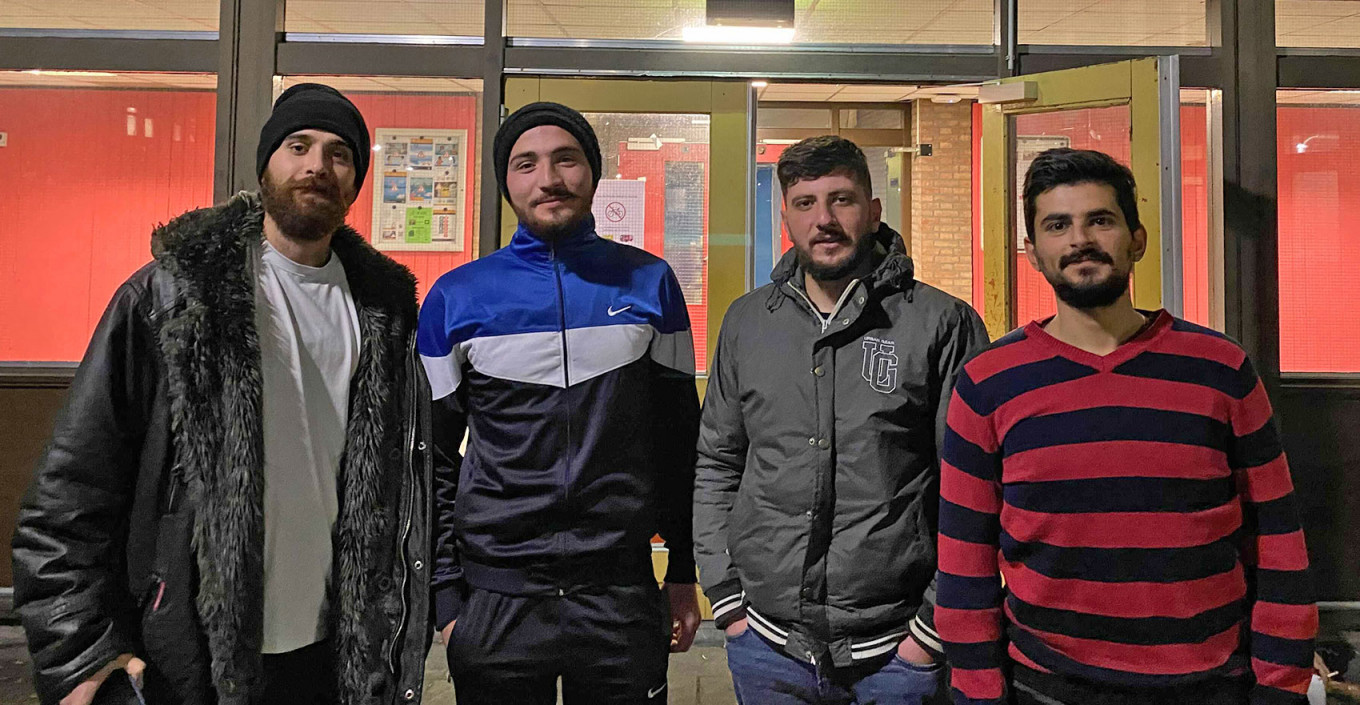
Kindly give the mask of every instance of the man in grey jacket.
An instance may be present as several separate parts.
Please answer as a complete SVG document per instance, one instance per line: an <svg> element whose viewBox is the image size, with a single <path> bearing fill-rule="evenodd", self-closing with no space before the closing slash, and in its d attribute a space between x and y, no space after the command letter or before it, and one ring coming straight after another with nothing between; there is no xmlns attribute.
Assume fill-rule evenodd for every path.
<svg viewBox="0 0 1360 705"><path fill-rule="evenodd" d="M966 303L914 279L912 264L900 235L880 222L881 203L873 198L866 158L851 141L831 136L807 139L787 149L778 163L784 219L795 247L778 264L769 284L736 300L724 319L703 408L695 498L695 540L701 583L728 638L728 660L740 704L861 703L912 705L931 701L941 689L940 643L933 626L932 602L939 475L938 453L945 427L945 407L958 369L989 342L981 319Z"/></svg>

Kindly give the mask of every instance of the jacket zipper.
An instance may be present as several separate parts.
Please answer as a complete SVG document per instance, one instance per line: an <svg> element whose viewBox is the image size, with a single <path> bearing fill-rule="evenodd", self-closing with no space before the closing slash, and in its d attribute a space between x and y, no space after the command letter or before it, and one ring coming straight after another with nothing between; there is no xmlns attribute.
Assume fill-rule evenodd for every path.
<svg viewBox="0 0 1360 705"><path fill-rule="evenodd" d="M786 282L786 286L800 297L806 303L810 310L819 321L821 325L821 332L825 333L838 313L853 291L860 283L858 279L851 282L844 291L829 315L823 316L807 295L789 282Z"/></svg>
<svg viewBox="0 0 1360 705"><path fill-rule="evenodd" d="M401 609L397 629L393 636L388 648L387 660L390 672L396 674L395 657L396 648L404 631L408 613L408 607L406 590L409 577L407 543L413 520L414 485L408 480L405 496L405 519L398 547L401 576L399 594ZM413 334L406 359L410 406L408 441L405 463L409 467L415 450L418 401L416 396L419 391L413 366L416 348L416 339Z"/></svg>
<svg viewBox="0 0 1360 705"><path fill-rule="evenodd" d="M552 265L557 293L557 300L561 341L564 382L563 392L564 398L570 385L570 377L565 310L565 296L561 276L560 262L556 256L556 247L553 243L550 247L550 260ZM566 512L570 502L570 485L572 433L570 410L568 409L566 421L567 438L566 459L562 474L563 511ZM565 531L558 535L559 552L564 559L566 555L566 540Z"/></svg>

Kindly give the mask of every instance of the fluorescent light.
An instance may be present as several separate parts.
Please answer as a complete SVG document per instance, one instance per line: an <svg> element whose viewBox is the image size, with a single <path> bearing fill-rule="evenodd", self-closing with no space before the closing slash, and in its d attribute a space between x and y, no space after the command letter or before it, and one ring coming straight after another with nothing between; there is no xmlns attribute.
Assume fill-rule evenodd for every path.
<svg viewBox="0 0 1360 705"><path fill-rule="evenodd" d="M113 77L118 75L114 73L90 71L45 70L39 69L34 69L24 71L32 75L47 76L82 77Z"/></svg>
<svg viewBox="0 0 1360 705"><path fill-rule="evenodd" d="M752 81L750 85L755 88L764 88L769 85L768 81L758 80L756 81Z"/></svg>
<svg viewBox="0 0 1360 705"><path fill-rule="evenodd" d="M766 27L718 26L703 25L683 28L683 41L695 43L734 44L787 44L793 41L795 29L791 28Z"/></svg>

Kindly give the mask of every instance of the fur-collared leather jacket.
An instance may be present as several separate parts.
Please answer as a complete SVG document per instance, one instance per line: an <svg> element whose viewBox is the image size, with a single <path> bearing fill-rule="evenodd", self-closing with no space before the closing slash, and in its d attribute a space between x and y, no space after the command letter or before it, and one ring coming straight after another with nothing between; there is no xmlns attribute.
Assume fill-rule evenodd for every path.
<svg viewBox="0 0 1360 705"><path fill-rule="evenodd" d="M122 652L147 660L146 694L149 703L247 705L257 696L261 674L264 511L261 359L255 321L254 262L262 236L263 211L257 195L242 193L225 204L184 214L152 234L153 261L121 285L98 325L21 511L14 541L15 600L34 659L37 691L42 703L55 703ZM360 323L360 358L351 386L346 445L339 476L340 510L334 529L330 632L341 704L419 703L425 657L431 642L428 593L430 512L429 391L414 351L416 284L410 271L372 249L361 235L346 227L336 233L331 246L344 265Z"/></svg>

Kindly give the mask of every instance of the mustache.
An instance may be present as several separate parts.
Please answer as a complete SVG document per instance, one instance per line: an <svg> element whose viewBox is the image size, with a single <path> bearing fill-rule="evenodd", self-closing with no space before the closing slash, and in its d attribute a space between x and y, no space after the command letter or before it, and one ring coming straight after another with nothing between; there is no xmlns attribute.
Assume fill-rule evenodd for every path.
<svg viewBox="0 0 1360 705"><path fill-rule="evenodd" d="M287 189L291 192L301 192L308 191L317 193L335 200L339 200L341 196L339 184L333 180L311 176L289 182Z"/></svg>
<svg viewBox="0 0 1360 705"><path fill-rule="evenodd" d="M1069 266L1084 262L1093 262L1106 264L1112 266L1114 265L1114 260L1110 255L1101 250L1094 248L1087 248L1082 250L1062 256L1059 261L1059 268L1064 269Z"/></svg>
<svg viewBox="0 0 1360 705"><path fill-rule="evenodd" d="M532 202L533 206L541 205L546 202L555 200L560 201L567 201L575 198L577 195L566 189L554 189L552 190L545 190L541 196Z"/></svg>
<svg viewBox="0 0 1360 705"><path fill-rule="evenodd" d="M817 226L818 233L811 238L810 244L831 243L848 240L848 237L842 229L838 227L829 227Z"/></svg>

